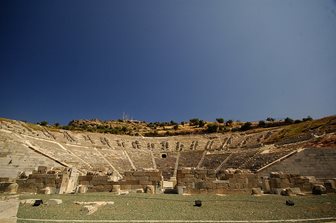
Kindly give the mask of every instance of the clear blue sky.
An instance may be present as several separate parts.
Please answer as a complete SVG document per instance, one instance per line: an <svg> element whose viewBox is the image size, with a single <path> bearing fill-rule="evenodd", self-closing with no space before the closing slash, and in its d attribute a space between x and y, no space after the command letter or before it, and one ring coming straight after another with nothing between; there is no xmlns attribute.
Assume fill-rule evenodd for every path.
<svg viewBox="0 0 336 223"><path fill-rule="evenodd" d="M73 119L119 119L124 111L135 119L150 121L180 121L198 117L207 120L218 118L246 120L260 120L269 117L281 118L285 117L300 118L310 115L315 118L336 114L336 1L328 0L190 0L122 0L30 1L0 0L0 73L1 77L0 100L0 117L4 117L35 122L44 120L66 124Z"/></svg>

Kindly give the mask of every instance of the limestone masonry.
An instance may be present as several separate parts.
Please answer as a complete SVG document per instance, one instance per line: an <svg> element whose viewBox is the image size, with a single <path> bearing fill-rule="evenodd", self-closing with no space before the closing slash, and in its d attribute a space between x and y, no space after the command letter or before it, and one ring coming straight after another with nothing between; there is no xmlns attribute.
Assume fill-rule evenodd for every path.
<svg viewBox="0 0 336 223"><path fill-rule="evenodd" d="M45 127L34 128L26 123L12 120L0 120L0 192L11 193L21 192L42 193L79 193L109 191L121 194L130 192L165 193L214 193L218 194L233 193L251 193L251 188L257 194L259 189L266 193L292 193L311 192L316 185L323 185L327 192L335 192L336 166L336 132L335 119L330 128L322 132L313 129L309 132L290 138L286 138L275 143L268 143L268 139L281 133L282 128L267 128L256 131L219 134L175 136L167 137L153 137L129 136L84 132L77 132L57 129L51 130Z"/></svg>

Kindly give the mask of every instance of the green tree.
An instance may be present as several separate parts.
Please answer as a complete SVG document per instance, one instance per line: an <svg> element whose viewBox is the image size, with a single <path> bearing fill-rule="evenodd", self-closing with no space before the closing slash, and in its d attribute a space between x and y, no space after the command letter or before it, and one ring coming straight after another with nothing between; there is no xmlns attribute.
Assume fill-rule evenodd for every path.
<svg viewBox="0 0 336 223"><path fill-rule="evenodd" d="M175 121L171 120L170 123L170 125L177 125L177 123Z"/></svg>
<svg viewBox="0 0 336 223"><path fill-rule="evenodd" d="M233 120L229 120L226 122L226 126L231 126L233 122Z"/></svg>
<svg viewBox="0 0 336 223"><path fill-rule="evenodd" d="M259 120L258 126L261 127L266 127L266 122L262 120L260 122Z"/></svg>
<svg viewBox="0 0 336 223"><path fill-rule="evenodd" d="M215 123L211 123L207 125L207 130L205 130L209 133L214 133L218 131L219 127L219 125Z"/></svg>
<svg viewBox="0 0 336 223"><path fill-rule="evenodd" d="M41 121L39 124L42 126L47 126L48 124L48 122L46 121Z"/></svg>
<svg viewBox="0 0 336 223"><path fill-rule="evenodd" d="M178 128L179 128L177 124L175 125L174 126L174 130L178 130Z"/></svg>
<svg viewBox="0 0 336 223"><path fill-rule="evenodd" d="M307 116L307 118L304 118L301 120L305 122L306 121L312 121L314 119L310 116Z"/></svg>
<svg viewBox="0 0 336 223"><path fill-rule="evenodd" d="M219 123L224 123L224 119L222 118L218 118L215 120Z"/></svg>
<svg viewBox="0 0 336 223"><path fill-rule="evenodd" d="M207 123L203 120L199 120L198 125L200 127L205 127L203 126Z"/></svg>
<svg viewBox="0 0 336 223"><path fill-rule="evenodd" d="M246 122L241 126L240 130L242 131L246 131L252 129L252 123L250 122Z"/></svg>
<svg viewBox="0 0 336 223"><path fill-rule="evenodd" d="M190 119L189 122L191 126L194 126L199 125L199 121L201 121L197 118L192 118L194 119Z"/></svg>
<svg viewBox="0 0 336 223"><path fill-rule="evenodd" d="M293 124L294 123L293 119L292 119L288 117L283 121L287 124Z"/></svg>

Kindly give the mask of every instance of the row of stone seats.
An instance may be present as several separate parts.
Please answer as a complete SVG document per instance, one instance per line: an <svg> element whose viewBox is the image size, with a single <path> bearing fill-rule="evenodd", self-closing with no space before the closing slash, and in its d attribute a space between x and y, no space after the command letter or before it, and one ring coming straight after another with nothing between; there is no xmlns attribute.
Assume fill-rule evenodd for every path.
<svg viewBox="0 0 336 223"><path fill-rule="evenodd" d="M237 134L232 134L229 139L227 143L227 146L231 148L235 148L240 146L245 139L243 135Z"/></svg>
<svg viewBox="0 0 336 223"><path fill-rule="evenodd" d="M265 153L266 152L260 152L247 161L242 165L242 168L247 169L249 169L253 171L256 171L261 168L271 163L284 156L285 156L295 150L294 148L275 148L277 149L273 149Z"/></svg>
<svg viewBox="0 0 336 223"><path fill-rule="evenodd" d="M119 149L117 150L113 150L109 148L104 147L102 148L97 148L97 149L104 157L119 173L123 173L123 172L132 170L132 167L124 151Z"/></svg>
<svg viewBox="0 0 336 223"><path fill-rule="evenodd" d="M46 166L59 166L61 165L48 158L38 153L37 153L30 149L25 145L21 143L17 137L12 134L6 133L0 131L0 176L13 178L17 177L18 173L24 171L30 172L34 170L37 166L41 165Z"/></svg>
<svg viewBox="0 0 336 223"><path fill-rule="evenodd" d="M100 165L103 165L107 167L110 165L102 158L102 154L101 154L94 149L90 147L73 146L67 145L66 144L65 148L77 157L79 157L82 161L82 162L90 164L91 166L92 167Z"/></svg>
<svg viewBox="0 0 336 223"><path fill-rule="evenodd" d="M205 155L205 157L202 163L201 167L205 168L206 169L216 169L231 153L225 153L221 154L209 154Z"/></svg>
<svg viewBox="0 0 336 223"><path fill-rule="evenodd" d="M253 146L263 141L263 139L270 137L271 132L263 132L246 135L237 133L225 135L199 136L189 136L157 138L148 138L124 136L118 136L109 134L87 133L77 133L63 130L55 131L44 131L41 126L41 130L31 129L25 124L18 122L6 124L1 123L1 128L6 128L19 133L21 131L23 135L28 135L39 138L24 137L29 141L41 149L44 153L54 157L63 162L70 164L75 165L79 168L91 168L97 166L102 166L109 167L112 165L121 173L132 169L132 163L138 169L147 169L154 168L153 158L151 152L155 154L155 162L158 169L163 170L166 177L170 177L175 167L177 152L180 152L179 163L178 167L196 167L202 158L205 149L212 153L205 155L201 167L213 169L217 168L230 154L232 149L241 146L248 149L241 150L231 156L223 166L223 168L234 168L243 167L254 170L266 165L287 152L273 151L271 155L263 154L257 154ZM160 152L167 152L167 158L162 158ZM218 154L214 154L217 150Z"/></svg>
<svg viewBox="0 0 336 223"><path fill-rule="evenodd" d="M128 150L127 152L130 158L137 169L153 169L154 167L152 160L151 152L147 150L136 151L132 150Z"/></svg>
<svg viewBox="0 0 336 223"><path fill-rule="evenodd" d="M253 134L245 136L244 139L243 144L242 142L241 147L257 147L261 144L263 139L264 139L265 135L265 133L256 133L258 134Z"/></svg>
<svg viewBox="0 0 336 223"><path fill-rule="evenodd" d="M181 152L180 155L178 167L180 168L185 167L196 167L201 159L203 154L203 151L188 151L184 152Z"/></svg>
<svg viewBox="0 0 336 223"><path fill-rule="evenodd" d="M226 163L223 164L221 169L225 169L232 168L236 169L240 167L244 162L255 155L257 151L255 150L251 150L253 151L248 151L232 153Z"/></svg>
<svg viewBox="0 0 336 223"><path fill-rule="evenodd" d="M118 136L106 134L102 138L102 134L94 133L85 134L83 133L73 133L68 131L62 130L54 132L49 131L48 135L43 129L40 131L36 130L32 130L34 136L36 137L45 138L49 139L54 138L56 141L64 143L73 143L86 146L94 145L103 146L107 146L111 148L118 148L121 144L127 149L137 149L148 148L148 143L150 143L152 148L164 150L169 151L176 151L181 150L185 151L192 150L205 150L203 149L212 150L219 150L223 149L224 144L229 147L237 147L241 146L243 141L247 142L243 146L251 144L249 141L254 138L261 138L257 136L261 134L255 134L251 136L245 136L234 134L235 135L219 138L211 139L207 139L204 137L198 137L182 139L170 140L163 141L159 142L159 140L152 140L144 139L140 137ZM162 146L164 141L166 146ZM201 138L198 140L194 139Z"/></svg>
<svg viewBox="0 0 336 223"><path fill-rule="evenodd" d="M278 145L280 145L278 146L289 144L296 143L309 140L314 138L312 134L310 133L304 133L306 134L302 134L294 137L288 137L288 138L286 137L275 144Z"/></svg>
<svg viewBox="0 0 336 223"><path fill-rule="evenodd" d="M44 153L53 157L57 157L60 160L64 162L68 162L74 160L72 159L76 159L65 150L63 149L58 145L52 142L46 141L37 140L37 139L28 138L27 141L28 141L35 147Z"/></svg>

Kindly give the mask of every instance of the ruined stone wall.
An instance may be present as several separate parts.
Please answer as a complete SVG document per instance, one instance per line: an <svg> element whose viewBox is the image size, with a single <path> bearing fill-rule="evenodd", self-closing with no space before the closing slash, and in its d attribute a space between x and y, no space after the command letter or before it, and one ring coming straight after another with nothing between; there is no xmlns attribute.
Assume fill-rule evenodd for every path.
<svg viewBox="0 0 336 223"><path fill-rule="evenodd" d="M108 192L112 191L112 188L113 182L109 180L108 176L101 176L87 175L85 176L79 176L78 179L78 184L80 185L84 185L88 187L88 192Z"/></svg>
<svg viewBox="0 0 336 223"><path fill-rule="evenodd" d="M231 172L227 171L220 174L221 176L218 178L219 175L213 170L203 169L185 168L177 170L177 184L179 191L182 187L184 193L189 193L193 194L204 193L222 194L229 193L250 193L252 187L257 187L259 184L258 179L256 175L251 173L245 172L238 170Z"/></svg>
<svg viewBox="0 0 336 223"><path fill-rule="evenodd" d="M139 182L140 185L155 185L162 180L161 177L161 171L130 171L124 173L124 179L127 183L127 181L131 182L134 181Z"/></svg>
<svg viewBox="0 0 336 223"><path fill-rule="evenodd" d="M24 192L39 193L44 194L65 193L67 188L69 179L69 175L67 170L65 170L58 172L51 170L49 170L45 167L39 167L37 171L32 171L34 172L27 177L29 178L17 179L16 182L19 185L18 190L19 193Z"/></svg>
<svg viewBox="0 0 336 223"><path fill-rule="evenodd" d="M258 173L260 176L267 175L271 172L278 172L280 171L285 173L298 174L304 176L314 176L317 178L336 178L336 148L309 148L297 153L290 157L263 170Z"/></svg>
<svg viewBox="0 0 336 223"><path fill-rule="evenodd" d="M313 176L301 176L297 174L288 174L281 172L272 172L267 176L261 177L262 183L262 188L264 193L268 193L281 194L283 189L290 188L295 189L295 191L306 193L311 193L314 186L319 185L324 185L328 193L332 193L336 192L336 179L318 179Z"/></svg>
<svg viewBox="0 0 336 223"><path fill-rule="evenodd" d="M109 176L96 176L92 175L80 176L78 178L78 185L84 185L88 187L88 192L113 192L113 185L120 185L120 190L132 190L143 189L150 185L156 186L161 184L161 171L130 171L125 173L125 177L121 180L116 182L111 180Z"/></svg>
<svg viewBox="0 0 336 223"><path fill-rule="evenodd" d="M336 179L318 179L312 176L301 176L297 174L289 174L281 172L273 172L261 177L255 174L245 170L233 169L229 169L215 173L215 170L185 168L183 169L179 169L177 175L177 188L180 194L184 193L191 194L198 194L202 193L219 194L242 193L250 194L253 188L258 188L262 189L264 193L269 193L280 194L285 189L291 188L293 191L307 193L311 193L314 186L317 185L323 185L327 188L327 192L336 193Z"/></svg>
<svg viewBox="0 0 336 223"><path fill-rule="evenodd" d="M265 193L280 193L281 190L285 188L298 188L303 192L310 192L314 184L319 184L317 183L324 184L322 183L317 181L315 177L306 177L295 174L288 174L280 172L271 172L268 177L263 177L263 181L262 188Z"/></svg>

